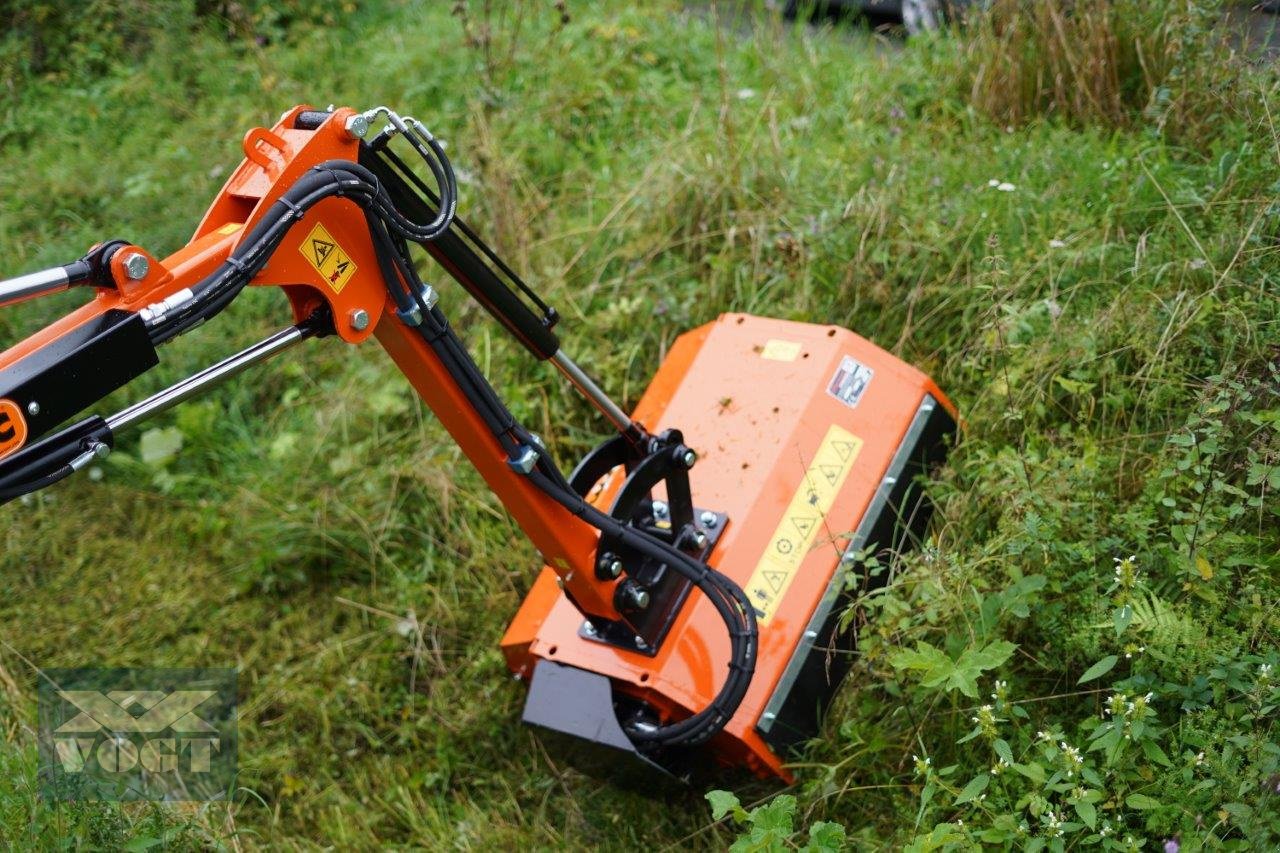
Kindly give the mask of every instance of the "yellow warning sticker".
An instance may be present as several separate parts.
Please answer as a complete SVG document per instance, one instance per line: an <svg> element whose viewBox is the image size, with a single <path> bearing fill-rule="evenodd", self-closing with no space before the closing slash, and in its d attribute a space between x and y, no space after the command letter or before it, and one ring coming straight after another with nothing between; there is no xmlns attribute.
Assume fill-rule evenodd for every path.
<svg viewBox="0 0 1280 853"><path fill-rule="evenodd" d="M300 250L303 255L332 288L335 293L339 293L358 268L350 257L338 244L322 224L318 222L301 244Z"/></svg>
<svg viewBox="0 0 1280 853"><path fill-rule="evenodd" d="M777 339L769 339L761 350L761 357L770 360L789 362L794 361L800 353L802 348L801 343Z"/></svg>
<svg viewBox="0 0 1280 853"><path fill-rule="evenodd" d="M864 441L834 423L822 441L800 485L769 542L745 590L755 609L758 621L766 625L775 613L819 533L824 527L826 517L850 472Z"/></svg>

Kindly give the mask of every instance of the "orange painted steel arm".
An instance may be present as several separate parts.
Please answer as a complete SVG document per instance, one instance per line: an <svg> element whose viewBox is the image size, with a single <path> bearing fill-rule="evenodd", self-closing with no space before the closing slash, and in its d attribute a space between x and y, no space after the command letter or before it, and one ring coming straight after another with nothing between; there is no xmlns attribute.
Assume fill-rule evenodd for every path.
<svg viewBox="0 0 1280 853"><path fill-rule="evenodd" d="M394 306L389 303L382 322L377 326L376 337L410 383L447 430L544 557L556 571L569 594L584 612L609 618L618 618L611 602L611 588L594 578L594 556L599 532L576 517L531 484L527 478L510 467L508 457L478 413L472 407L434 351L414 332L394 317Z"/></svg>
<svg viewBox="0 0 1280 853"><path fill-rule="evenodd" d="M321 306L330 309L337 334L350 344L375 336L559 576L565 589L585 613L611 619L619 618L612 604L612 585L595 579L594 558L598 532L533 486L525 476L508 465L505 451L430 346L395 316L395 304L388 296L362 209L348 200L332 198L319 202L291 230L251 285L281 287L287 294L299 323ZM70 331L116 308L136 312L196 284L222 264L268 208L307 170L329 160L357 161L360 142L345 132L344 122L354 111L340 108L315 131L295 128L295 117L309 107L299 106L285 113L272 129L254 128L243 137L244 162L234 171L200 223L191 242L162 261L132 245L117 252L111 265L115 288L100 288L92 301L0 354L0 372ZM329 275L332 260L322 266L312 243L325 237L355 269L346 276ZM141 280L131 280L122 266L122 259L137 252L147 257L150 270ZM360 311L367 315L360 325L349 321Z"/></svg>

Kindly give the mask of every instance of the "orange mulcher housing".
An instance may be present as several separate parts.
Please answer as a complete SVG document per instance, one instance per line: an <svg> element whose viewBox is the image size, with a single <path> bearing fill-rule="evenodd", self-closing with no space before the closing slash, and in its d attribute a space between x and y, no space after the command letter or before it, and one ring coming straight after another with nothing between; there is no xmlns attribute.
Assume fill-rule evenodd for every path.
<svg viewBox="0 0 1280 853"><path fill-rule="evenodd" d="M524 716L530 723L630 754L681 778L716 764L789 780L785 750L811 736L853 653L851 635L836 629L849 595L885 582L871 556L907 547L923 535L929 511L920 476L942 459L956 423L954 408L926 376L844 328L728 314L679 338L630 418L562 352L552 330L557 316L453 214L447 158L426 132L439 160L415 143L440 185L438 197L388 152L388 140L422 127L384 108L319 112L299 105L270 129L254 128L242 140L244 156L186 246L163 259L122 241L99 245L77 263L0 282L0 305L78 284L94 288L91 302L0 354L0 504L56 481L110 450L116 433L305 338L334 335L351 345L376 337L547 560L501 643L510 668L530 685ZM552 362L619 430L565 479L540 439L523 429L480 376L409 261L409 243L421 246L535 356ZM71 417L158 363L157 346L218 314L236 293L221 288L239 272L241 285L282 287L290 300L296 325L118 414L61 426ZM383 115L392 123L374 141L363 140L370 122ZM437 233L417 224L434 216L445 225Z"/></svg>
<svg viewBox="0 0 1280 853"><path fill-rule="evenodd" d="M784 761L786 749L815 734L822 709L848 668L852 640L835 629L850 592L883 582L883 576L866 571L867 555L908 545L921 534L929 514L917 476L941 459L956 422L951 404L928 377L855 334L837 327L728 314L678 338L635 410L634 418L654 431L678 425L700 457L689 477L698 506L712 507L729 518L709 562L741 585L757 608L759 651L754 680L736 715L714 742L721 763L790 780ZM585 738L598 720L582 721L581 706L590 687L565 678L559 668L573 668L607 677L618 689L677 717L707 705L717 689L718 663L727 657L727 635L705 599L689 599L662 645L653 656L602 643L585 630L583 617L559 588L554 568L544 567L501 643L511 670L532 680L527 720ZM622 478L616 470L592 499L606 505ZM547 678L562 695L540 696L540 678ZM561 705L579 706L577 714L565 713Z"/></svg>

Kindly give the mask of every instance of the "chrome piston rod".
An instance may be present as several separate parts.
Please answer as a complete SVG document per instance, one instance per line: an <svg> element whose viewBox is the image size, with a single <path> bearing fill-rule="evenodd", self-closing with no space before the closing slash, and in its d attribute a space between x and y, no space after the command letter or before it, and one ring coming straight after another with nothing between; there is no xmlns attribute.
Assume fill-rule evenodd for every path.
<svg viewBox="0 0 1280 853"><path fill-rule="evenodd" d="M227 380L289 348L313 334L310 330L297 325L283 330L207 368L156 394L106 418L106 422L113 432L119 432L169 409L201 393L208 388Z"/></svg>
<svg viewBox="0 0 1280 853"><path fill-rule="evenodd" d="M630 417L574 362L561 350L557 350L551 360L564 376L621 432L626 433L632 430L634 425Z"/></svg>
<svg viewBox="0 0 1280 853"><path fill-rule="evenodd" d="M0 282L0 307L21 302L48 294L68 289L72 280L66 267L55 267L49 269L31 273Z"/></svg>

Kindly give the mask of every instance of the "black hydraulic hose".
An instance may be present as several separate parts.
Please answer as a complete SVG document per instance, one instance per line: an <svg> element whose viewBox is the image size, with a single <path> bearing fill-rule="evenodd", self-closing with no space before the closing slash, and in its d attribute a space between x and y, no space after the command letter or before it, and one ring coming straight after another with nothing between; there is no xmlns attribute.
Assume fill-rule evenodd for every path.
<svg viewBox="0 0 1280 853"><path fill-rule="evenodd" d="M71 465L67 464L35 480L25 482L16 486L0 488L0 505L51 486L71 475L75 470Z"/></svg>
<svg viewBox="0 0 1280 853"><path fill-rule="evenodd" d="M739 587L730 579L708 566L685 555L676 548L622 523L587 503L578 494L556 488L549 482L539 482L541 474L530 477L551 497L567 509L604 533L617 537L625 544L648 556L662 561L687 578L707 596L726 624L731 640L730 672L716 697L708 707L686 719L649 731L635 729L628 733L635 739L670 745L694 745L704 742L724 727L744 698L755 669L757 628L754 610Z"/></svg>
<svg viewBox="0 0 1280 853"><path fill-rule="evenodd" d="M586 503L573 491L548 454L541 453L537 467L529 473L530 481L548 496L604 534L614 536L646 556L664 562L695 585L706 596L726 624L731 646L729 673L713 701L707 707L678 722L648 730L636 728L629 733L635 740L670 746L701 744L721 730L736 712L749 687L754 672L758 637L755 613L744 593L731 579L664 542L624 524ZM531 443L531 436L520 427L464 348L439 309L425 304L415 287L418 278L409 266L410 292L424 318L417 332L434 351L488 427L509 454L519 438L521 443ZM399 277L387 280L388 289L398 289ZM380 250L385 248L383 241L377 240Z"/></svg>
<svg viewBox="0 0 1280 853"><path fill-rule="evenodd" d="M428 223L416 223L400 213L375 174L360 164L349 161L328 161L312 168L288 189L244 238L230 257L212 273L192 288L193 298L157 322L152 332L153 343L162 343L210 318L225 308L263 267L290 228L316 203L331 196L348 198L379 219L400 237L421 243L437 239L447 231L456 211L456 179L440 144L433 139L427 143L439 162L432 160L415 140L414 145L428 162L439 183L442 198L449 199Z"/></svg>

